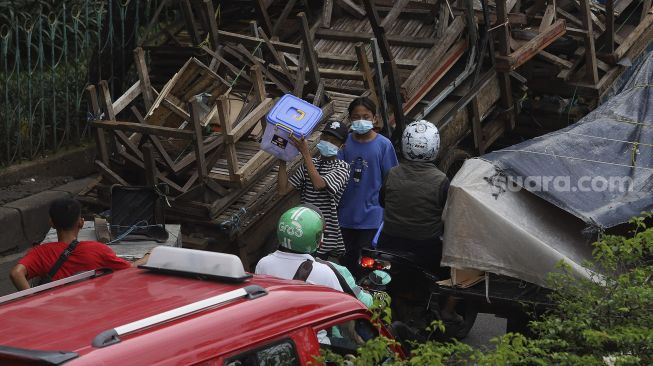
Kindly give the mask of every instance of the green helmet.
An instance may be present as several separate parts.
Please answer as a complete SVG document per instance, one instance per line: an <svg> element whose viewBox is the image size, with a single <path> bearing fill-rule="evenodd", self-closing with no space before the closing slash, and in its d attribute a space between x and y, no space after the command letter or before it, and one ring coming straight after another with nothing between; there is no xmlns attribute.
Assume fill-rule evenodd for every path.
<svg viewBox="0 0 653 366"><path fill-rule="evenodd" d="M279 219L277 230L277 237L281 246L296 252L310 254L317 250L322 239L323 229L323 221L320 215L312 209L300 206L292 208L285 212Z"/></svg>

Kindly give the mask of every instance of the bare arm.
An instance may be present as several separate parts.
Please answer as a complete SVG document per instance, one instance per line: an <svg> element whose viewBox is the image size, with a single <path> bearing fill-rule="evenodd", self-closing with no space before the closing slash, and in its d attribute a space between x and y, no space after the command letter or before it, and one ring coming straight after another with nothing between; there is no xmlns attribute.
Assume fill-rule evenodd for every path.
<svg viewBox="0 0 653 366"><path fill-rule="evenodd" d="M27 278L28 273L27 269L24 265L19 263L14 266L11 270L10 277L15 287L20 291L31 288Z"/></svg>
<svg viewBox="0 0 653 366"><path fill-rule="evenodd" d="M283 196L290 192L293 188L289 182L287 171L286 162L280 159L279 161L277 190L278 194Z"/></svg>
<svg viewBox="0 0 653 366"><path fill-rule="evenodd" d="M298 149L301 153L303 157L306 168L313 186L317 190L324 190L327 186L326 182L323 178L319 173L312 160L312 157L308 148L308 145L305 139L292 141L293 143Z"/></svg>

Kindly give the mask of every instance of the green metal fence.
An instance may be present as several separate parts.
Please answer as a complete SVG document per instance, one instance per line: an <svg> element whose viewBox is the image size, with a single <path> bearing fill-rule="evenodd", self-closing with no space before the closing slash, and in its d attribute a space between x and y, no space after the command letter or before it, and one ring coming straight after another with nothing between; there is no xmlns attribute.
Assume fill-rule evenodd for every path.
<svg viewBox="0 0 653 366"><path fill-rule="evenodd" d="M96 0L0 1L0 167L22 160L31 159L70 146L78 144L90 135L87 120L91 118L88 114L84 90L89 83L97 83L101 78L109 81L114 97L120 93L130 80L130 70L132 50L138 42L140 33L159 1L151 0Z"/></svg>

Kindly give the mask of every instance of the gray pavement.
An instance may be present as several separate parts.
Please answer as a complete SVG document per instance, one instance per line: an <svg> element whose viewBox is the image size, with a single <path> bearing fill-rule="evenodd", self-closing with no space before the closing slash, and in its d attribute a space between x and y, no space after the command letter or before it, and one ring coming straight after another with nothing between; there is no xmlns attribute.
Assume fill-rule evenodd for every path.
<svg viewBox="0 0 653 366"><path fill-rule="evenodd" d="M464 343L472 346L478 348L485 346L486 347L491 347L490 339L505 334L506 324L506 319L496 317L492 314L479 313L474 326L467 337L463 341Z"/></svg>

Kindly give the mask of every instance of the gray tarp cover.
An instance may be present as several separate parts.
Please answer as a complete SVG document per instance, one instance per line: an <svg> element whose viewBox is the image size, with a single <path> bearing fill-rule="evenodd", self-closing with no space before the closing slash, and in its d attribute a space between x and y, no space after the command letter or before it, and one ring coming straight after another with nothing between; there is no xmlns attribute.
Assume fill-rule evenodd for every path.
<svg viewBox="0 0 653 366"><path fill-rule="evenodd" d="M653 208L653 55L649 53L644 62L625 85L620 93L614 96L575 124L561 130L485 155L485 159L494 163L501 172L533 193L583 220L589 225L607 228L626 222L632 217ZM537 184L548 180L548 184ZM557 178L554 185L551 180Z"/></svg>
<svg viewBox="0 0 653 366"><path fill-rule="evenodd" d="M517 278L545 286L547 274L555 269L558 262L562 260L568 263L577 275L587 277L589 273L582 266L583 261L591 259L591 245L582 233L589 226L608 228L627 221L634 215L653 209L653 109L651 87L653 83L653 57L650 53L620 92L577 123L566 128L466 162L452 181L444 214L445 226L442 264L457 268L472 268ZM514 183L521 183L526 189L518 190ZM619 186L630 180L629 186ZM508 179L514 184L507 184Z"/></svg>

